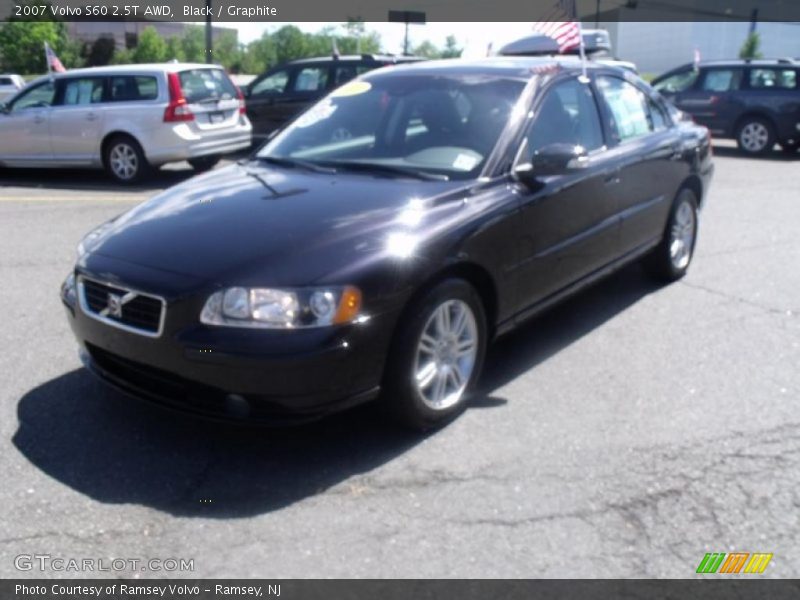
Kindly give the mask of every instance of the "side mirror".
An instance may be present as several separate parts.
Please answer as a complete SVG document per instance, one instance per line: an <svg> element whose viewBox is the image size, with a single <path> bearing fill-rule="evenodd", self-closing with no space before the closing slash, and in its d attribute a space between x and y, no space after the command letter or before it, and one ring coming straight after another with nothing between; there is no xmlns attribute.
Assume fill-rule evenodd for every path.
<svg viewBox="0 0 800 600"><path fill-rule="evenodd" d="M555 143L546 146L534 152L531 162L518 164L514 169L514 175L517 180L527 184L535 182L539 177L557 175L561 175L585 167L587 159L587 153L583 147L564 143Z"/></svg>

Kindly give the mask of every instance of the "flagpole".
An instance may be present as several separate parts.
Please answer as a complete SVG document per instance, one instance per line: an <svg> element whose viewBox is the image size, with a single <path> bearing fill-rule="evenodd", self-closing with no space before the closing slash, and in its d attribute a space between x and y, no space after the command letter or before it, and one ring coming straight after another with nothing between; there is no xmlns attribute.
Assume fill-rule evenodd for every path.
<svg viewBox="0 0 800 600"><path fill-rule="evenodd" d="M576 21L578 26L578 30L580 42L579 45L580 55L582 70L581 83L589 83L589 79L587 73L587 68L585 50L584 40L582 32L582 23L576 16Z"/></svg>
<svg viewBox="0 0 800 600"><path fill-rule="evenodd" d="M51 79L52 77L51 62L49 56L48 48L48 44L45 40L44 44L44 48L46 57L46 61L48 70L48 75Z"/></svg>

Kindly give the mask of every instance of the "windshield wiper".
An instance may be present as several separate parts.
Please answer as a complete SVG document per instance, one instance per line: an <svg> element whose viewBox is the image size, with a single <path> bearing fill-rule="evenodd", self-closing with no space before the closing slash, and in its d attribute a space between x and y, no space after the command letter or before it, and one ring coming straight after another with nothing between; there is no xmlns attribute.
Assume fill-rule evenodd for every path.
<svg viewBox="0 0 800 600"><path fill-rule="evenodd" d="M449 181L448 175L432 173L407 167L378 163L351 161L331 161L325 164L336 168L340 168L355 171L379 173L394 175L405 176L430 181Z"/></svg>
<svg viewBox="0 0 800 600"><path fill-rule="evenodd" d="M257 160L276 165L286 167L299 167L313 172L331 174L335 173L337 169L320 165L313 162L290 158L285 157L265 156L256 156Z"/></svg>

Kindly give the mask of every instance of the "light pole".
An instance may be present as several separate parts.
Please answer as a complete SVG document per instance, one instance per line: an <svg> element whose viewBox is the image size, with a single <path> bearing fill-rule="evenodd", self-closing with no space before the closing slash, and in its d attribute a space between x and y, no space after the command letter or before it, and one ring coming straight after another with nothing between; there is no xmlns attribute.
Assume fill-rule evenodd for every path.
<svg viewBox="0 0 800 600"><path fill-rule="evenodd" d="M213 49L211 8L212 0L206 0L206 8L205 41L205 63L213 63Z"/></svg>

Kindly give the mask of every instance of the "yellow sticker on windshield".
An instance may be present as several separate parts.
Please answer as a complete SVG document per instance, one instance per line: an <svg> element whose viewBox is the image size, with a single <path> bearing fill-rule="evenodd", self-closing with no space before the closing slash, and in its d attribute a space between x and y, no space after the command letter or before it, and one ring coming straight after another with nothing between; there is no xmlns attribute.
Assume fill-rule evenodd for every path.
<svg viewBox="0 0 800 600"><path fill-rule="evenodd" d="M334 91L331 95L333 97L341 97L358 95L366 92L371 89L371 84L365 81L352 81L347 83Z"/></svg>

